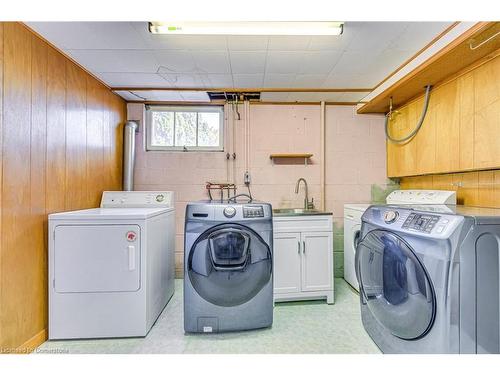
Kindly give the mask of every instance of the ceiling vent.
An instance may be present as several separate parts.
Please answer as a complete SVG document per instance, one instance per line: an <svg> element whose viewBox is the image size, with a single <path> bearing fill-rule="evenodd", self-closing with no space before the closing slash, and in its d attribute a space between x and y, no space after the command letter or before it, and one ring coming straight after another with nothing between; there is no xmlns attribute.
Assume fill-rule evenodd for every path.
<svg viewBox="0 0 500 375"><path fill-rule="evenodd" d="M222 100L233 101L237 101L242 102L246 100L251 101L260 101L260 92L207 92L208 95L211 101L218 101Z"/></svg>

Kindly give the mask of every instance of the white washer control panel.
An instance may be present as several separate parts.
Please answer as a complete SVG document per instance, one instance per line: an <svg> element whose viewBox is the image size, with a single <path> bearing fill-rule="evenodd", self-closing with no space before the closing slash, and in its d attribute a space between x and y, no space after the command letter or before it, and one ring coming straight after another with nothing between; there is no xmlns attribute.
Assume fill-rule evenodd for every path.
<svg viewBox="0 0 500 375"><path fill-rule="evenodd" d="M130 208L149 207L164 207L166 208L173 207L174 203L174 193L171 191L103 191L100 208L109 208L126 207Z"/></svg>
<svg viewBox="0 0 500 375"><path fill-rule="evenodd" d="M456 191L434 190L395 190L388 195L386 199L386 204L435 204L433 205L441 204L456 205Z"/></svg>

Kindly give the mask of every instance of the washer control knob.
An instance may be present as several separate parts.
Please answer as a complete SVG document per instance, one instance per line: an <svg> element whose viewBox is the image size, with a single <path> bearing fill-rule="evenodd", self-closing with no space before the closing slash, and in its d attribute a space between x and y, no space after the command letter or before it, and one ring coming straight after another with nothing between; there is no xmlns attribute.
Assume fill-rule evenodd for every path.
<svg viewBox="0 0 500 375"><path fill-rule="evenodd" d="M224 214L227 218L231 218L235 216L236 212L236 209L234 207L230 206L229 206L225 208L223 212Z"/></svg>
<svg viewBox="0 0 500 375"><path fill-rule="evenodd" d="M396 211L395 211L389 210L391 211L386 211L384 215L384 221L389 224L394 222L399 217L399 213Z"/></svg>

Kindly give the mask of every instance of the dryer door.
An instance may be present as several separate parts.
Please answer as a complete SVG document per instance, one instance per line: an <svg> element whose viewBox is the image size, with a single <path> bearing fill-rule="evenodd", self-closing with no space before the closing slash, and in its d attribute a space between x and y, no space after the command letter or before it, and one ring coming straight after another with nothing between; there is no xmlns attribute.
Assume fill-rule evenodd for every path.
<svg viewBox="0 0 500 375"><path fill-rule="evenodd" d="M242 304L250 300L270 281L272 272L272 255L269 247L259 235L251 229L239 224L222 224L211 228L203 233L191 247L188 259L188 274L192 285L199 295L206 300L218 306L234 306Z"/></svg>
<svg viewBox="0 0 500 375"><path fill-rule="evenodd" d="M373 230L366 235L358 245L356 252L356 273L360 287L361 301L366 304L375 318L394 335L403 339L416 339L425 335L431 327L434 321L436 306L435 295L431 282L423 265L406 242L394 233L383 230Z"/></svg>

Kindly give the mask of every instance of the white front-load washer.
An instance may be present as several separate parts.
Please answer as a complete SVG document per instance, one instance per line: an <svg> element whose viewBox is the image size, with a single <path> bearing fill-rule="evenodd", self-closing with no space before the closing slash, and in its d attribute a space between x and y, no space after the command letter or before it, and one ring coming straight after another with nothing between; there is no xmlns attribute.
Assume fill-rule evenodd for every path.
<svg viewBox="0 0 500 375"><path fill-rule="evenodd" d="M101 208L49 214L49 316L48 333L49 339L69 339L146 336L174 292L175 211L172 192L103 192Z"/></svg>

